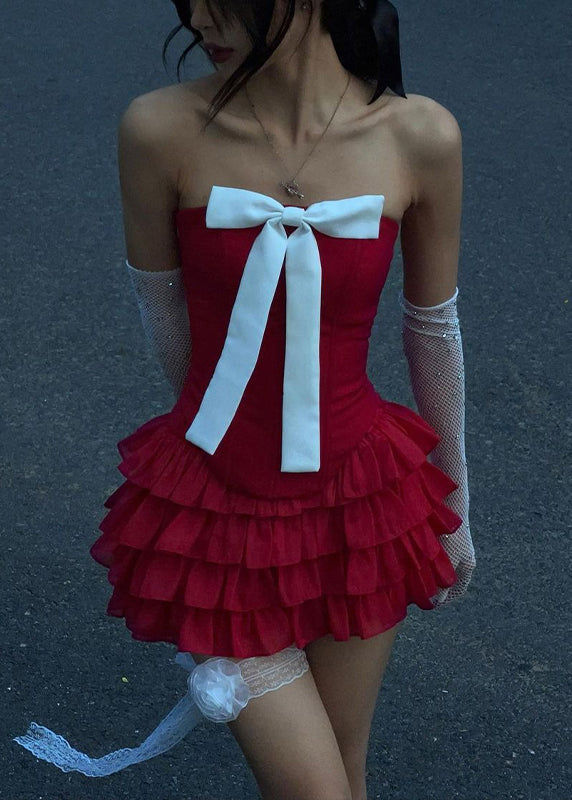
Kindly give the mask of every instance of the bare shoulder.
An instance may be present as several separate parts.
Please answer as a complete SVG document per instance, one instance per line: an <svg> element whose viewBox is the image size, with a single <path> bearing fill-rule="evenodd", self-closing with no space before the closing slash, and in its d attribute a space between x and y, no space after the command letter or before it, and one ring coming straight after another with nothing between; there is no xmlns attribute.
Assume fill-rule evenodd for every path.
<svg viewBox="0 0 572 800"><path fill-rule="evenodd" d="M122 114L120 121L120 127L133 135L145 136L150 141L168 141L171 136L175 136L186 116L192 116L195 110L199 96L190 86L195 81L190 81L183 84L176 84L156 89L134 97Z"/></svg>
<svg viewBox="0 0 572 800"><path fill-rule="evenodd" d="M401 104L401 112L398 118L398 125L412 155L438 155L440 151L458 140L461 134L457 120L451 111L433 99L423 95L409 94L406 101Z"/></svg>
<svg viewBox="0 0 572 800"><path fill-rule="evenodd" d="M159 89L137 96L131 100L119 119L118 132L119 153L138 152L144 159L162 160L168 149L169 133L170 128L169 117L169 110L171 105L163 89Z"/></svg>
<svg viewBox="0 0 572 800"><path fill-rule="evenodd" d="M189 81L183 84L176 84L156 89L134 97L123 112L120 118L118 128L119 155L129 152L137 153L141 162L151 167L153 165L162 173L167 184L173 187L178 187L179 173L184 155L194 137L200 131L199 112L202 100L192 86L196 81Z"/></svg>
<svg viewBox="0 0 572 800"><path fill-rule="evenodd" d="M440 103L426 96L408 93L407 99L401 103L400 113L396 117L400 138L413 175L440 170L448 164L457 160L462 146L462 137L458 121L452 112Z"/></svg>

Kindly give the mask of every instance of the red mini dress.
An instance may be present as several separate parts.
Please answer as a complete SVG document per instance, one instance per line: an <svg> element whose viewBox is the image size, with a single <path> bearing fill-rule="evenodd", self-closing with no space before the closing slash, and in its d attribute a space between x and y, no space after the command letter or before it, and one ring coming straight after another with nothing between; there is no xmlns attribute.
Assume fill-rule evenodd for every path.
<svg viewBox="0 0 572 800"><path fill-rule="evenodd" d="M426 458L441 438L417 412L379 396L366 373L370 334L393 254L400 223L383 215L383 195L367 195L304 206L284 206L266 195L232 187L214 186L207 206L179 209L176 221L189 314L192 354L183 390L171 411L150 419L117 444L124 481L106 500L100 536L90 548L91 557L104 566L113 589L106 614L123 618L134 639L174 643L179 651L240 658L272 654L293 644L301 648L328 633L341 642L357 635L365 639L389 629L405 618L410 603L428 611L438 590L453 585L457 576L439 538L456 530L463 520L442 501L459 485ZM226 412L216 446L202 446L185 437L209 398L205 438ZM263 295L270 300L267 316L256 305ZM259 349L252 341L260 333Z"/></svg>

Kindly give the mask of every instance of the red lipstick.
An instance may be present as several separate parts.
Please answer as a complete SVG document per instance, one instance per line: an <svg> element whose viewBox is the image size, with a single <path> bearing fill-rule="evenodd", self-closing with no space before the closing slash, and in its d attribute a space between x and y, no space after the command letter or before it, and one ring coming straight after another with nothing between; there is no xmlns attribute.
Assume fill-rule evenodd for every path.
<svg viewBox="0 0 572 800"><path fill-rule="evenodd" d="M230 48L222 48L210 42L203 42L203 47L208 53L211 59L216 62L223 62L229 59L234 52L234 49Z"/></svg>

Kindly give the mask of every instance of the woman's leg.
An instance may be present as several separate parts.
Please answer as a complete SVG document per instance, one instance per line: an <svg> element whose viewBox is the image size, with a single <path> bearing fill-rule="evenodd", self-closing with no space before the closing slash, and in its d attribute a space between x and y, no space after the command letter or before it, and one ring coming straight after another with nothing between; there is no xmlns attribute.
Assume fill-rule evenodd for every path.
<svg viewBox="0 0 572 800"><path fill-rule="evenodd" d="M315 683L310 669L303 674L279 688L251 698L235 720L226 723L242 750L258 784L263 800L352 800L351 790L335 734ZM197 664L211 656L190 653ZM262 669L265 656L260 658ZM230 658L237 663L242 659Z"/></svg>
<svg viewBox="0 0 572 800"><path fill-rule="evenodd" d="M310 643L304 648L316 686L334 731L351 789L353 800L367 800L366 787L366 760L371 726L378 694L385 669L389 661L395 638L402 622L390 629L366 640L354 635L347 641L336 641L329 635Z"/></svg>

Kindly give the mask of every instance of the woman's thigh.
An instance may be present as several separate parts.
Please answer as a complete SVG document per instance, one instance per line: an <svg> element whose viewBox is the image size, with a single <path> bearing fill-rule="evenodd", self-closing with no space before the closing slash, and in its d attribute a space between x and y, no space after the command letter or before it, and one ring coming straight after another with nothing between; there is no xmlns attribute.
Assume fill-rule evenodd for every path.
<svg viewBox="0 0 572 800"><path fill-rule="evenodd" d="M351 800L351 790L335 734L310 669L309 670L290 683L251 699L236 719L227 724L245 756L259 787L263 800ZM198 664L211 656L190 653Z"/></svg>
<svg viewBox="0 0 572 800"><path fill-rule="evenodd" d="M304 649L319 693L333 728L348 775L352 784L356 776L355 772L365 768L371 725L384 672L390 658L394 642L402 621L389 630L367 639L354 636L347 641L336 641L329 635L308 644Z"/></svg>

